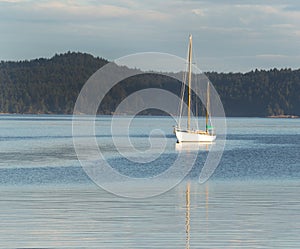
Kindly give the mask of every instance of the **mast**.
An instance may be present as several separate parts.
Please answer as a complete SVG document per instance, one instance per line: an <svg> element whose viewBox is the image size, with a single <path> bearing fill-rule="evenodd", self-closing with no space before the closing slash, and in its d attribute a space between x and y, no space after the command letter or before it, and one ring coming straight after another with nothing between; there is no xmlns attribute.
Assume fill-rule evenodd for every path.
<svg viewBox="0 0 300 249"><path fill-rule="evenodd" d="M192 67L192 35L190 35L189 38L189 43L188 60L188 115L187 126L187 130L190 130L190 125L191 107L191 85Z"/></svg>
<svg viewBox="0 0 300 249"><path fill-rule="evenodd" d="M206 111L206 134L208 131L208 120L209 116L210 102L210 91L209 86L210 88L209 84L209 80L207 83L207 96Z"/></svg>

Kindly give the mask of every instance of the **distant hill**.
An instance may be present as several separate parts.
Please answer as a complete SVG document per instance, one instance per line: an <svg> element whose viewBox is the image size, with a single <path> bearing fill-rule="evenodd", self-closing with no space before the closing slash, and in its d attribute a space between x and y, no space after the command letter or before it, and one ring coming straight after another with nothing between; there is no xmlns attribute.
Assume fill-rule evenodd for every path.
<svg viewBox="0 0 300 249"><path fill-rule="evenodd" d="M275 68L268 71L262 70L257 70L242 74L243 73L208 73L206 74L213 83L220 94L227 116L256 116L260 117L281 115L286 114L299 116L300 112L300 70L283 69L279 70Z"/></svg>
<svg viewBox="0 0 300 249"><path fill-rule="evenodd" d="M56 55L50 59L37 59L29 61L9 62L0 62L0 113L40 113L71 114L78 95L83 85L92 74L109 61L102 58L96 58L89 54L69 52L68 53ZM222 73L210 72L206 73L220 95L227 116L258 117L287 114L300 116L300 70L282 69L273 69L268 71L262 70L257 70L246 73ZM144 74L127 79L114 87L107 95L99 108L99 114L109 114L113 112L120 101L133 92L140 89L151 87L164 88L179 95L180 89L180 83L170 78L154 74ZM147 114L160 114L151 109Z"/></svg>

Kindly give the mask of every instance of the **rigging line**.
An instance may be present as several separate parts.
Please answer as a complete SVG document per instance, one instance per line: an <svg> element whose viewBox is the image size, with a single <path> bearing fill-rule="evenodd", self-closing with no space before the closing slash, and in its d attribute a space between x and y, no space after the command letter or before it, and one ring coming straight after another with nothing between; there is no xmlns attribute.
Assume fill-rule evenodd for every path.
<svg viewBox="0 0 300 249"><path fill-rule="evenodd" d="M206 106L206 108L204 103L202 103L203 109L202 111L205 113L207 112L208 114L208 120L210 125L212 126L212 122L210 112L211 112L210 110L210 106ZM207 102L207 98L210 98L209 94L207 94L207 86L209 90L210 89L211 83L207 77L208 81L208 86L207 83L205 89L206 89L205 93L206 99ZM194 47L194 59L196 66L199 65L200 65L198 60L198 56L197 58L198 53L196 53L196 49ZM199 75L199 86L201 83L201 75L202 73L200 69L200 74L197 74L198 77ZM197 84L198 87L198 82L196 82ZM201 91L201 86L200 89ZM203 74L204 76L204 73ZM210 103L210 100L209 101Z"/></svg>
<svg viewBox="0 0 300 249"><path fill-rule="evenodd" d="M180 129L181 125L181 121L183 113L183 104L184 100L185 90L187 79L188 63L187 64L188 58L188 51L187 51L185 67L184 66L183 75L181 91L181 99L179 107L179 109L180 107L178 120L177 124L178 122L178 126Z"/></svg>
<svg viewBox="0 0 300 249"><path fill-rule="evenodd" d="M190 33L189 38L189 47L188 52L189 50L188 61L188 113L187 126L187 130L190 130L190 126L191 120L190 121L191 113L191 88L192 70L192 36Z"/></svg>
<svg viewBox="0 0 300 249"><path fill-rule="evenodd" d="M194 76L195 82L195 93L196 91L195 96L195 119L196 129L198 129L199 113L198 108L199 102L198 93L197 95L198 91L198 77L196 76L199 76L195 74Z"/></svg>
<svg viewBox="0 0 300 249"><path fill-rule="evenodd" d="M209 116L209 123L212 128L212 133L214 133L214 129L211 117L211 108L212 110L211 105L209 104L209 108L208 112ZM211 102L211 95L209 90L209 103L212 103ZM209 81L208 80L209 85L209 89L211 89L211 88L210 85L211 87L211 82Z"/></svg>
<svg viewBox="0 0 300 249"><path fill-rule="evenodd" d="M183 77L181 91L181 95L180 108L179 117L179 121L178 122L180 128L181 125L181 120L183 112L183 104L185 92L186 78L187 77L186 72L183 72Z"/></svg>
<svg viewBox="0 0 300 249"><path fill-rule="evenodd" d="M194 78L196 94L195 97L195 116L196 120L195 121L196 127L198 130L199 124L199 101L198 92L200 95L199 89L200 89L201 91L201 87L199 88L199 86L201 83L201 71L199 76L198 70L194 70ZM194 64L195 69L199 69L197 67L198 63L197 50L194 45L193 50L193 55L194 61L193 66Z"/></svg>

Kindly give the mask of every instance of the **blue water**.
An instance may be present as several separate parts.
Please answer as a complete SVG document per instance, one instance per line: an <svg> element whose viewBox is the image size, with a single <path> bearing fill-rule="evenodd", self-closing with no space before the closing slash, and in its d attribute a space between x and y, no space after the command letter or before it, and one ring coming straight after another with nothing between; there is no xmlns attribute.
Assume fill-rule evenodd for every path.
<svg viewBox="0 0 300 249"><path fill-rule="evenodd" d="M90 182L79 163L74 149L72 135L72 116L35 115L1 115L0 120L0 171L1 175L0 184L18 184L75 183ZM219 165L212 179L300 179L300 119L294 119L227 118L228 128L226 147ZM177 157L177 152L174 145L176 140L172 132L172 126L174 122L171 118L161 117L152 118L146 117L137 118L132 125L131 133L132 143L142 150L148 149L149 145L148 137L151 130L159 128L163 131L167 141L164 153L147 163L142 164L133 162L119 154L113 144L110 131L110 118L104 116L97 119L98 128L97 138L100 148L111 165L123 174L134 177L147 177L156 175L167 169ZM204 150L199 152L198 159L188 177L197 178L205 160L208 152ZM161 135L152 136L158 141L164 139ZM122 139L124 135L118 134L116 139ZM123 147L130 147L127 143Z"/></svg>
<svg viewBox="0 0 300 249"><path fill-rule="evenodd" d="M93 183L82 168L77 159L73 144L72 131L72 117L59 115L0 115L0 248L300 248L300 199L299 195L300 183L300 119L227 118L228 129L226 145L220 164L209 181L201 186L197 181L208 152L207 147L200 150L195 164L182 183L171 190L153 198L139 199L120 198L103 190ZM97 118L96 138L107 162L121 174L139 178L156 176L169 168L178 154L175 145L176 140L172 133L173 119L166 117L140 117L135 119L130 128L131 143L140 151L149 150L150 144L148 138L151 130L160 128L164 134L158 132L151 135L155 144L166 143L165 150L161 155L156 146L147 156L155 156L155 160L142 164L125 159L113 145L110 130L110 117L101 116ZM189 181L191 185L190 198L190 208L186 203L186 190ZM134 157L136 153L130 151L125 142L122 149ZM187 232L187 209L190 214L190 225ZM132 191L144 191L133 185ZM118 134L117 137L121 142L125 135ZM114 179L106 179L114 184Z"/></svg>

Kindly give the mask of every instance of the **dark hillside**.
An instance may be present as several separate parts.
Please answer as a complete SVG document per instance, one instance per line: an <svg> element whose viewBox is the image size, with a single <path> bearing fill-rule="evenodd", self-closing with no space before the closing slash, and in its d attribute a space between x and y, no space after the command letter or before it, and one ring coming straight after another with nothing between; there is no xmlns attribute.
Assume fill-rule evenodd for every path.
<svg viewBox="0 0 300 249"><path fill-rule="evenodd" d="M72 113L75 102L82 86L93 73L109 61L100 58L96 58L88 54L69 52L65 54L56 55L50 59L37 59L29 61L11 62L0 62L0 112L5 113L47 113L68 114ZM300 116L300 70L282 69L273 69L268 71L262 70L257 70L246 73L222 73L210 72L206 74L219 92L227 116L252 116L263 117L273 115L287 114ZM99 113L108 114L114 111L119 102L131 93L144 88L155 87L166 89L179 95L181 85L173 79L155 74L143 74L125 80L111 90L99 108Z"/></svg>

